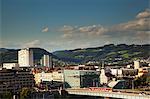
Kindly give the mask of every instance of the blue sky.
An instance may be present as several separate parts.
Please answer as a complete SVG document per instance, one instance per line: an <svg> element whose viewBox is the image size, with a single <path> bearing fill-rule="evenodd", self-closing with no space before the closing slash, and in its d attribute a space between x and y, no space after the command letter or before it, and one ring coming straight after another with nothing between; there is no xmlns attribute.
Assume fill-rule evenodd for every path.
<svg viewBox="0 0 150 99"><path fill-rule="evenodd" d="M50 51L79 48L94 47L112 43L117 44L123 43L130 44L145 44L149 43L148 38L149 40L149 30L148 23L149 19L150 11L148 7L149 0L1 0L1 17L0 17L2 21L0 26L1 28L1 36L0 47L12 48L33 47L42 47Z"/></svg>

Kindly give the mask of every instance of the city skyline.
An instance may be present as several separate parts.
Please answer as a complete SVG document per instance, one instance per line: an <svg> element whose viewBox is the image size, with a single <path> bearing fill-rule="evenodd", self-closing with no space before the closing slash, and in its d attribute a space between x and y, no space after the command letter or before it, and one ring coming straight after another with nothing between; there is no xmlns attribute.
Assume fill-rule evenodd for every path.
<svg viewBox="0 0 150 99"><path fill-rule="evenodd" d="M148 4L150 0L143 0L145 1L137 0L125 0L127 1L119 0L114 1L110 0L1 0L0 2L2 6L0 8L1 18L0 30L1 38L0 43L0 47L11 48L34 47L41 47L46 49L52 52L52 51L68 49L81 48L102 46L102 45L111 43L118 44L124 43L129 44L149 44L149 38L150 31L149 24L150 10Z"/></svg>

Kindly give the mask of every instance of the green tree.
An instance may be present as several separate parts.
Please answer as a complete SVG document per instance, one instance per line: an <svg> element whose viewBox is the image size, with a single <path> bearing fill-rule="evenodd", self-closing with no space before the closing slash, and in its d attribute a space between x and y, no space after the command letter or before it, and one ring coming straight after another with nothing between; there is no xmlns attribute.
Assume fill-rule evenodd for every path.
<svg viewBox="0 0 150 99"><path fill-rule="evenodd" d="M29 88L26 87L22 88L22 89L20 93L20 99L27 99L27 97L29 97L31 93L35 92L36 90L33 88Z"/></svg>
<svg viewBox="0 0 150 99"><path fill-rule="evenodd" d="M22 88L21 92L20 93L20 99L25 99L29 96L30 92L31 92L29 88Z"/></svg>
<svg viewBox="0 0 150 99"><path fill-rule="evenodd" d="M2 94L0 94L0 99L12 99L12 93L8 91Z"/></svg>
<svg viewBox="0 0 150 99"><path fill-rule="evenodd" d="M150 76L148 76L146 80L146 82L150 87Z"/></svg>
<svg viewBox="0 0 150 99"><path fill-rule="evenodd" d="M136 88L144 86L145 86L149 85L147 84L150 83L150 78L148 76L144 75L143 76L136 78L134 82Z"/></svg>

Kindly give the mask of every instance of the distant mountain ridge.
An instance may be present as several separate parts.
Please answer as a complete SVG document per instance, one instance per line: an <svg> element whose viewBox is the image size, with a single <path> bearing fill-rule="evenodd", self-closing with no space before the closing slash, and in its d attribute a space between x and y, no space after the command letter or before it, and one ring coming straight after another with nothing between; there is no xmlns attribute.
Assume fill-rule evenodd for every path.
<svg viewBox="0 0 150 99"><path fill-rule="evenodd" d="M140 45L134 45L118 44L120 45L108 44L110 45L105 45L101 47L89 48L78 49L70 50L65 50L53 52L53 56L54 55L60 58L61 60L66 62L81 63L81 64L86 63L90 61L97 61L104 60L108 63L117 63L123 64L129 61L131 61L137 59L147 59L150 55L150 44Z"/></svg>
<svg viewBox="0 0 150 99"><path fill-rule="evenodd" d="M150 44L140 45L134 45L118 44L120 45L108 44L110 45L105 45L100 47L88 48L78 49L70 50L66 50L56 51L52 53L49 52L41 48L30 48L32 49L34 53L33 53L35 57L34 58L36 62L41 58L43 54L48 54L52 56L55 61L59 61L59 63L76 64L82 64L86 63L90 61L99 61L104 60L108 63L121 64L125 64L126 62L130 62L136 59L146 59L150 57ZM0 48L0 64L4 63L5 62L18 62L18 51L21 49L12 49Z"/></svg>

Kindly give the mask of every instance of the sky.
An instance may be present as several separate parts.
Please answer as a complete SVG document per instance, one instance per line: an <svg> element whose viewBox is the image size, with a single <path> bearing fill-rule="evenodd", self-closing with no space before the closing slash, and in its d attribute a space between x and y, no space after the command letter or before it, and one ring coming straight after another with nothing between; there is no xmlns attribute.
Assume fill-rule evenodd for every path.
<svg viewBox="0 0 150 99"><path fill-rule="evenodd" d="M149 0L0 0L0 48L13 48L36 47L40 47L45 49L51 52L59 50L64 50L79 48L95 47L102 46L106 44L123 44L121 43L130 44L149 44L150 34L150 17Z"/></svg>

